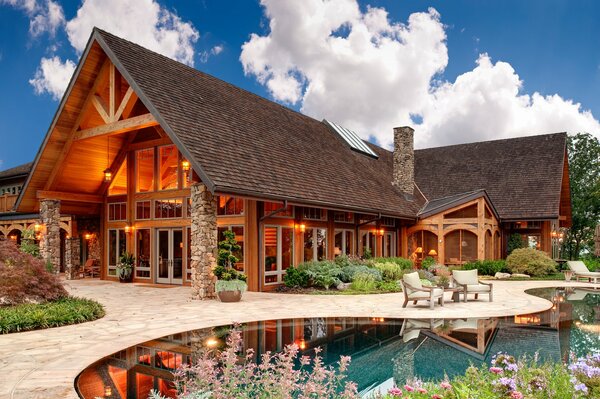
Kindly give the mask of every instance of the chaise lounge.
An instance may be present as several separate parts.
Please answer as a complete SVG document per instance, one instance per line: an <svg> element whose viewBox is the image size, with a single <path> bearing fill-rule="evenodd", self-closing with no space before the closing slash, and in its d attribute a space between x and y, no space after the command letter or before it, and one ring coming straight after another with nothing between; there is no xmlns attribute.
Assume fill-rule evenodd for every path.
<svg viewBox="0 0 600 399"><path fill-rule="evenodd" d="M478 272L475 268L474 270L454 270L452 271L454 283L456 287L461 289L457 294L464 294L464 302L467 302L467 294L474 294L476 299L478 299L479 295L487 293L489 296L489 302L493 302L493 285L490 283L486 283L478 279Z"/></svg>
<svg viewBox="0 0 600 399"><path fill-rule="evenodd" d="M587 267L582 261L567 261L567 265L571 271L572 271L576 281L579 281L580 278L588 281L589 282L598 283L598 279L600 279L600 272L591 272Z"/></svg>
<svg viewBox="0 0 600 399"><path fill-rule="evenodd" d="M404 275L401 281L403 291L405 299L403 306L405 309L409 301L412 301L416 305L419 300L430 300L430 309L433 309L436 299L441 306L444 306L444 292L443 288L435 287L427 287L422 285L418 272L411 273L408 273Z"/></svg>

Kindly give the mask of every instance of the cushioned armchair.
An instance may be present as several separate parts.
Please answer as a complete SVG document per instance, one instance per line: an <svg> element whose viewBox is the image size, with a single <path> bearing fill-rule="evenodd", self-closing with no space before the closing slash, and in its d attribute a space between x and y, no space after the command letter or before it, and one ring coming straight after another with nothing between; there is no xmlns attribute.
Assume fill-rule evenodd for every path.
<svg viewBox="0 0 600 399"><path fill-rule="evenodd" d="M462 290L458 292L464 295L464 302L467 302L467 294L475 294L475 299L478 299L479 295L487 293L489 296L489 302L493 302L493 287L491 283L486 283L478 279L478 272L475 268L474 270L452 270L453 275L454 285Z"/></svg>
<svg viewBox="0 0 600 399"><path fill-rule="evenodd" d="M444 292L442 288L436 287L427 287L422 285L418 272L414 272L405 274L401 282L405 300L403 306L404 309L410 300L415 304L420 300L430 300L430 309L434 309L435 300L437 300L442 307L444 304Z"/></svg>

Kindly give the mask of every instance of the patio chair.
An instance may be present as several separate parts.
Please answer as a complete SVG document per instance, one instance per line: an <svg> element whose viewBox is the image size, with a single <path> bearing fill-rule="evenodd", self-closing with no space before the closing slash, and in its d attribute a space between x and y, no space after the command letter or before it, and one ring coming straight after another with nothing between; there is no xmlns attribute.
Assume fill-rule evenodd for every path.
<svg viewBox="0 0 600 399"><path fill-rule="evenodd" d="M461 289L458 294L464 294L464 302L467 302L467 294L474 294L477 300L480 294L487 293L489 296L489 302L493 302L493 285L490 283L486 283L478 279L478 272L475 268L474 270L453 270L453 280L456 287Z"/></svg>
<svg viewBox="0 0 600 399"><path fill-rule="evenodd" d="M412 273L408 273L404 275L401 281L403 291L405 300L402 307L405 308L410 300L416 305L419 300L429 300L430 304L430 309L434 308L436 298L442 307L444 304L444 293L443 288L435 287L427 287L422 285L418 272L414 272Z"/></svg>
<svg viewBox="0 0 600 399"><path fill-rule="evenodd" d="M95 259L88 259L85 264L83 270L84 274L84 278L86 276L91 276L93 279L96 275L100 277L100 268L95 263Z"/></svg>
<svg viewBox="0 0 600 399"><path fill-rule="evenodd" d="M580 278L585 279L589 282L597 283L600 278L600 272L591 272L587 267L582 261L567 261L567 265L572 272L573 270L573 274L577 282Z"/></svg>

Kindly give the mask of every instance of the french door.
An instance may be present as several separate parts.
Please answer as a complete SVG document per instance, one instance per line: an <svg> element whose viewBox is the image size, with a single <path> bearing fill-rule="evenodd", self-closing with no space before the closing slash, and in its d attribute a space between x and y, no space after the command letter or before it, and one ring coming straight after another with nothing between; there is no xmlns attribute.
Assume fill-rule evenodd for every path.
<svg viewBox="0 0 600 399"><path fill-rule="evenodd" d="M157 279L157 283L176 284L182 284L183 278L183 229L157 229Z"/></svg>

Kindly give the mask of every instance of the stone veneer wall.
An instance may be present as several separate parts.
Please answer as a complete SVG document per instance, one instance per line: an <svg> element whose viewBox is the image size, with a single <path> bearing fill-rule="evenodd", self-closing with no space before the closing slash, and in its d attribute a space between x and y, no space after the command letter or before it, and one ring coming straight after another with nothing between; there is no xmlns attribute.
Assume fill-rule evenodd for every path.
<svg viewBox="0 0 600 399"><path fill-rule="evenodd" d="M192 206L191 215L191 258L192 280L192 299L210 299L215 297L215 285L216 279L213 273L213 269L216 265L217 253L217 217L216 213L217 207L216 198L203 183L196 183L191 186L191 202Z"/></svg>
<svg viewBox="0 0 600 399"><path fill-rule="evenodd" d="M73 237L67 239L65 243L65 273L66 279L73 279L78 277L78 273L80 268L80 239L77 237Z"/></svg>
<svg viewBox="0 0 600 399"><path fill-rule="evenodd" d="M60 200L44 199L40 201L40 216L41 222L44 228L40 242L40 254L42 259L46 261L50 261L56 273L60 268L60 240Z"/></svg>
<svg viewBox="0 0 600 399"><path fill-rule="evenodd" d="M409 127L395 127L394 132L393 169L393 175L392 184L404 193L410 194L414 194L414 130Z"/></svg>

